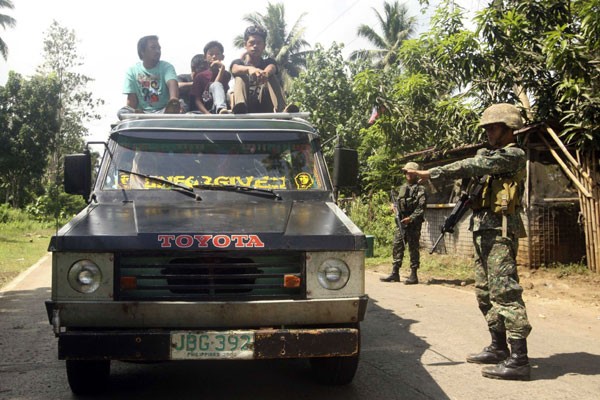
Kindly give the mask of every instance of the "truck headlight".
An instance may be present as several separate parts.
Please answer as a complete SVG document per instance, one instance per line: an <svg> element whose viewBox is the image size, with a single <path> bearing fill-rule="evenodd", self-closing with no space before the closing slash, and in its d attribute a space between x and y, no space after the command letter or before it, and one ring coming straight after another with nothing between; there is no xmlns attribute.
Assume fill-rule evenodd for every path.
<svg viewBox="0 0 600 400"><path fill-rule="evenodd" d="M336 258L329 258L322 263L319 267L317 275L317 279L322 287L331 290L337 290L343 288L347 283L350 277L350 272L349 268L345 262Z"/></svg>
<svg viewBox="0 0 600 400"><path fill-rule="evenodd" d="M98 289L102 280L102 273L98 266L90 260L79 260L72 265L68 273L68 279L69 283L73 289L81 293L93 293Z"/></svg>

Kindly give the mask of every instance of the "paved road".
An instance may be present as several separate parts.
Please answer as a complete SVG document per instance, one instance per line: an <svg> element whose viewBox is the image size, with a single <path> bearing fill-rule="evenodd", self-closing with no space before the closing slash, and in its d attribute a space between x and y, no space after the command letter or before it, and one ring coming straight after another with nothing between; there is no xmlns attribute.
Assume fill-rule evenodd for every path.
<svg viewBox="0 0 600 400"><path fill-rule="evenodd" d="M508 382L491 380L481 377L479 366L464 362L464 355L487 345L486 328L478 312L472 292L438 285L409 286L379 283L377 274L367 273L367 290L371 298L366 320L363 324L363 350L361 363L353 384L345 387L325 387L312 382L307 364L303 361L219 362L196 362L149 364L113 363L110 386L106 394L93 398L106 399L324 399L332 400L377 399L597 399L600 395L600 308L581 308L565 302L526 298L531 321L534 329L530 338L530 354L533 367L532 382ZM48 257L22 278L5 288L0 295L0 399L74 399L68 388L63 361L56 360L56 343L44 312L43 300L49 297L50 263Z"/></svg>

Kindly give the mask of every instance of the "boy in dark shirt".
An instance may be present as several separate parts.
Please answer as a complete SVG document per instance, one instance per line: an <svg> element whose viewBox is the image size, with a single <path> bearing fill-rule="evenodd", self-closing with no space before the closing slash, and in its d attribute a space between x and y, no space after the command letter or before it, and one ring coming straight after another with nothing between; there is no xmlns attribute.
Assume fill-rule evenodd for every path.
<svg viewBox="0 0 600 400"><path fill-rule="evenodd" d="M278 76L278 69L276 61L271 58L262 58L265 49L267 33L263 28L255 26L249 26L244 33L245 53L243 59L237 59L232 62L230 69L235 78L234 97L232 108L233 113L260 112L266 113L275 112L297 112L298 108L294 104L286 107L285 100Z"/></svg>
<svg viewBox="0 0 600 400"><path fill-rule="evenodd" d="M193 83L190 92L190 102L189 100L190 111L197 111L205 114L214 113L228 113L226 98L226 93L229 88L229 82L231 78L231 74L226 69L222 62L224 58L224 49L221 43L214 41L210 41L204 48L204 56L196 55L191 62Z"/></svg>

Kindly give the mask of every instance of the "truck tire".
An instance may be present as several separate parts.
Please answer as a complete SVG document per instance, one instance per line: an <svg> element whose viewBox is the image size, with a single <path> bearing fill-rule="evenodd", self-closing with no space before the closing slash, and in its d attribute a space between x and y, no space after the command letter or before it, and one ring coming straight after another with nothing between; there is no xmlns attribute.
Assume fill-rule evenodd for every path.
<svg viewBox="0 0 600 400"><path fill-rule="evenodd" d="M110 373L110 360L96 360L92 361L86 360L66 360L66 367L68 382L72 392L79 395L92 394L101 392L106 389Z"/></svg>
<svg viewBox="0 0 600 400"><path fill-rule="evenodd" d="M356 356L346 357L313 358L310 359L311 368L316 380L320 383L328 385L346 385L352 382L358 366L359 358L357 354Z"/></svg>
<svg viewBox="0 0 600 400"><path fill-rule="evenodd" d="M335 357L313 358L310 359L310 363L312 371L316 380L320 383L328 385L346 385L352 382L358 366L361 345L360 336L360 329L358 323L352 327L359 328L358 345L358 351L356 355L347 357Z"/></svg>

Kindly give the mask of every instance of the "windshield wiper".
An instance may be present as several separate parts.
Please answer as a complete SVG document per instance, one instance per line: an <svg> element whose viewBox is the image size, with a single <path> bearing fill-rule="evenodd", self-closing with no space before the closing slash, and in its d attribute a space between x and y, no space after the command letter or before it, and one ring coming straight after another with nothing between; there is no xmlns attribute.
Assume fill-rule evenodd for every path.
<svg viewBox="0 0 600 400"><path fill-rule="evenodd" d="M166 179L156 176L134 172L128 170L118 169L118 171L123 173L130 174L146 178L150 180L168 185L170 189L194 198L196 200L201 200L201 197L195 193L193 189L187 186L178 183L172 182Z"/></svg>
<svg viewBox="0 0 600 400"><path fill-rule="evenodd" d="M199 184L192 187L207 190L214 190L233 191L254 194L267 195L274 198L278 200L282 200L281 196L273 190L271 189L256 188L252 187L236 185L211 185Z"/></svg>

